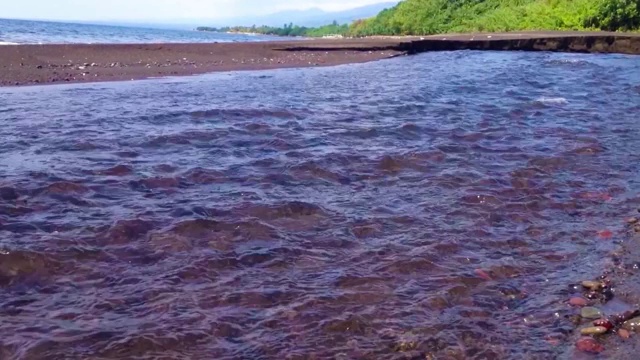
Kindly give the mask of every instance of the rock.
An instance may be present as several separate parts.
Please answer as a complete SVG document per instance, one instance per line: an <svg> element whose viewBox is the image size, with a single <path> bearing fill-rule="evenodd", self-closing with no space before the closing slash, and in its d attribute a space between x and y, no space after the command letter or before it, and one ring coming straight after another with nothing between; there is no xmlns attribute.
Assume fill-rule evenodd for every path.
<svg viewBox="0 0 640 360"><path fill-rule="evenodd" d="M611 330L614 326L612 322L609 320L604 318L594 321L593 324L594 326L603 327L604 327L608 330Z"/></svg>
<svg viewBox="0 0 640 360"><path fill-rule="evenodd" d="M627 321L636 318L640 316L640 311L636 310L630 310L632 311L627 311L623 313L617 314L610 317L609 320L614 324L614 328L621 325Z"/></svg>
<svg viewBox="0 0 640 360"><path fill-rule="evenodd" d="M602 311L597 308L593 307L584 307L581 311L581 316L586 319L597 319L601 318L603 314Z"/></svg>
<svg viewBox="0 0 640 360"><path fill-rule="evenodd" d="M599 289L602 287L602 283L595 281L584 281L580 284L582 284L582 286L586 288L594 291Z"/></svg>
<svg viewBox="0 0 640 360"><path fill-rule="evenodd" d="M637 317L626 321L622 324L622 328L629 331L635 331L639 329L640 329L640 317Z"/></svg>
<svg viewBox="0 0 640 360"><path fill-rule="evenodd" d="M639 219L635 217L631 217L626 220L627 223L632 225L638 223L640 220L637 220Z"/></svg>
<svg viewBox="0 0 640 360"><path fill-rule="evenodd" d="M594 339L590 337L582 337L576 342L576 346L580 351L589 353L598 354L604 351L606 349Z"/></svg>
<svg viewBox="0 0 640 360"><path fill-rule="evenodd" d="M613 299L614 295L613 291L609 288L605 289L604 289L601 294L602 294L602 300L605 302L611 301Z"/></svg>
<svg viewBox="0 0 640 360"><path fill-rule="evenodd" d="M581 329L581 334L584 335L600 335L605 333L609 330L607 328L600 326L597 326L593 327L589 327Z"/></svg>
<svg viewBox="0 0 640 360"><path fill-rule="evenodd" d="M595 300L600 298L602 294L596 291L591 291L585 295L585 297L591 300Z"/></svg>
<svg viewBox="0 0 640 360"><path fill-rule="evenodd" d="M631 335L629 331L625 329L620 329L618 332L618 334L621 338L625 339L629 339Z"/></svg>
<svg viewBox="0 0 640 360"><path fill-rule="evenodd" d="M573 306L577 306L581 307L586 306L588 305L588 301L586 299L578 297L574 297L569 300L569 304Z"/></svg>

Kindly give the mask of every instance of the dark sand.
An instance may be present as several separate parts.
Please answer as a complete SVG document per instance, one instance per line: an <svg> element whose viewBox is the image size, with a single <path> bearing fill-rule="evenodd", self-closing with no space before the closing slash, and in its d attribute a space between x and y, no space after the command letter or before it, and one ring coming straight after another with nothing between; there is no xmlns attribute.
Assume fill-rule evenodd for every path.
<svg viewBox="0 0 640 360"><path fill-rule="evenodd" d="M72 82L85 82L131 80L157 77L193 75L221 71L252 70L301 67L328 66L377 60L396 56L404 52L395 49L399 41L373 40L363 41L314 41L304 46L318 46L318 49L293 51L284 51L298 42L270 42L191 44L130 44L88 45L81 44L65 45L9 45L0 47L0 86L8 86Z"/></svg>
<svg viewBox="0 0 640 360"><path fill-rule="evenodd" d="M329 66L378 60L409 54L431 51L454 50L506 50L586 52L640 54L640 34L592 32L522 32L497 34L454 34L423 37L381 37L366 39L343 39L269 42L194 44L165 44L23 45L0 46L0 86L11 86L58 83L132 80L156 77L193 75L221 71L256 70L283 68Z"/></svg>

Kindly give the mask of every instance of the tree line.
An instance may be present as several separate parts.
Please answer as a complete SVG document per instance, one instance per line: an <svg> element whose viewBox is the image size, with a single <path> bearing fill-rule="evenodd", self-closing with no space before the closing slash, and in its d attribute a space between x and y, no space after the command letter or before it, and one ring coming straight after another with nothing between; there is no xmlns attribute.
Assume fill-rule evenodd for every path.
<svg viewBox="0 0 640 360"><path fill-rule="evenodd" d="M379 35L427 35L444 33L475 32L502 32L524 30L587 30L632 31L640 29L640 0L404 0L394 7L384 10L374 17L340 25L336 22L322 27L302 27L289 24L279 27L259 27L201 28L215 31L256 33L268 35L318 37L333 35L356 37Z"/></svg>
<svg viewBox="0 0 640 360"><path fill-rule="evenodd" d="M196 30L203 31L228 32L233 33L245 33L280 36L307 37L319 37L337 35L342 35L346 34L349 28L349 24L344 24L340 25L335 21L331 24L319 27L307 27L294 25L294 23L286 24L282 27L258 26L245 27L241 26L215 28L209 27L200 27Z"/></svg>

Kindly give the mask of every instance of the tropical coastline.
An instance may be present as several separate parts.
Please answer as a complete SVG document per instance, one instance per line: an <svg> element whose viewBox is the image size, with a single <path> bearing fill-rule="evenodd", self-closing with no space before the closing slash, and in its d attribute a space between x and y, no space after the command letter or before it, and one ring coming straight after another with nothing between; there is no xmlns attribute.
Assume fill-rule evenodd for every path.
<svg viewBox="0 0 640 360"><path fill-rule="evenodd" d="M284 9L301 24L234 26L164 29L0 19L0 181L0 358L157 358L161 357L235 359L586 359L592 356L623 360L634 360L640 328L639 171L635 148L640 148L637 115L640 111L640 0L406 0L372 5L377 16L313 24L290 14L315 14L325 9ZM181 4L157 3L172 14L202 1L184 0ZM122 9L107 2L101 11L119 13Z"/></svg>
<svg viewBox="0 0 640 360"><path fill-rule="evenodd" d="M547 51L640 54L640 34L592 32L515 32L508 33L457 34L415 37L378 37L355 39L320 39L300 41L255 42L205 44L105 44L33 45L17 45L8 47L0 53L0 86L11 86L64 83L133 80L157 77L197 75L211 72L331 66L380 60L432 51L479 50Z"/></svg>
<svg viewBox="0 0 640 360"><path fill-rule="evenodd" d="M203 31L223 32L230 31L241 33L248 32L264 35L318 37L330 35L339 35L345 37L392 36L418 36L455 33L535 31L636 31L640 29L640 5L637 1L621 0L559 0L555 1L537 0L509 1L496 0L476 1L468 0L452 1L430 0L405 0L392 7L383 10L376 16L357 20L350 23L341 23L335 22L321 26L312 27L291 23L278 27L262 25L225 27L219 28L202 26L197 29Z"/></svg>

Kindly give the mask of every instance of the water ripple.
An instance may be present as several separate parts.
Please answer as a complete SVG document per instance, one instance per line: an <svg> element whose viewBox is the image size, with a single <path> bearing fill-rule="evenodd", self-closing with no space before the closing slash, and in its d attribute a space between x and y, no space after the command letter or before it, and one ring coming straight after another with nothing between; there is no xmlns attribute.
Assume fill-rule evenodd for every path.
<svg viewBox="0 0 640 360"><path fill-rule="evenodd" d="M282 359L333 358L366 359L429 358L463 359L560 358L571 350L567 283L598 275L612 246L593 235L622 213L639 178L636 151L640 144L636 115L640 100L640 66L634 58L617 55L571 55L534 53L442 52L375 63L328 68L219 74L184 79L0 89L0 116L0 280L0 358L151 358Z"/></svg>

